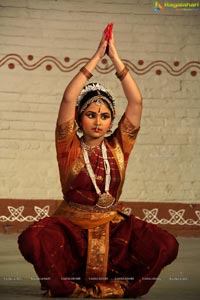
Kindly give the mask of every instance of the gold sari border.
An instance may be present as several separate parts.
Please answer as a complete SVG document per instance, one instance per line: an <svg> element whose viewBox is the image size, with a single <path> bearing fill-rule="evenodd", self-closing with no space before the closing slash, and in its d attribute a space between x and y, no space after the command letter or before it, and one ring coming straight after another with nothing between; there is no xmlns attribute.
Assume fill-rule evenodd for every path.
<svg viewBox="0 0 200 300"><path fill-rule="evenodd" d="M77 225L83 229L87 229L94 228L101 225L109 222L114 219L117 215L117 210L113 211L103 212L93 212L80 210L76 208L72 207L69 206L67 202L63 201L59 208L57 210L53 215L54 217L59 216L63 216L76 225Z"/></svg>
<svg viewBox="0 0 200 300"><path fill-rule="evenodd" d="M92 284L92 285L98 282L102 282L107 281L107 269L108 263L109 241L109 222L106 223L101 225L94 228L92 228L88 229L88 243L87 260L86 269L85 280L87 284Z"/></svg>

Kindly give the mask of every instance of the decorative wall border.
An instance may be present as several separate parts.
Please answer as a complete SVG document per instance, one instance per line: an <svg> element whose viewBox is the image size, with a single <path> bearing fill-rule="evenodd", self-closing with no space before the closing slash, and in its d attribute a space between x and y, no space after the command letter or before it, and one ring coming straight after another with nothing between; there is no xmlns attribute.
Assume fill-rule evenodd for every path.
<svg viewBox="0 0 200 300"><path fill-rule="evenodd" d="M145 221L159 226L179 236L196 236L200 237L200 204L167 203L158 202L160 203L134 202L124 202L125 205L131 208L134 215L138 218ZM5 233L20 232L32 223L46 217L50 216L60 204L61 200L40 200L6 199L0 199L0 232Z"/></svg>
<svg viewBox="0 0 200 300"><path fill-rule="evenodd" d="M89 58L82 58L70 64L70 57L64 57L63 60L57 58L53 56L47 55L37 60L34 59L34 55L31 54L27 55L26 59L20 55L16 53L11 53L6 55L0 59L0 67L7 65L10 70L14 70L16 66L21 66L25 70L29 71L33 71L41 67L45 67L46 71L51 71L55 67L62 72L70 72L83 65L88 62ZM200 67L200 61L190 61L181 66L181 62L175 61L171 64L163 60L156 60L150 63L145 64L144 60L138 60L136 64L130 61L131 60L122 59L131 71L138 75L143 75L148 73L154 69L156 75L162 75L164 69L169 75L174 76L179 76L186 72L190 72L190 76L196 76ZM108 74L114 70L114 66L111 64L109 65L108 61L105 57L101 60L103 67L98 65L96 68L97 71L102 74Z"/></svg>

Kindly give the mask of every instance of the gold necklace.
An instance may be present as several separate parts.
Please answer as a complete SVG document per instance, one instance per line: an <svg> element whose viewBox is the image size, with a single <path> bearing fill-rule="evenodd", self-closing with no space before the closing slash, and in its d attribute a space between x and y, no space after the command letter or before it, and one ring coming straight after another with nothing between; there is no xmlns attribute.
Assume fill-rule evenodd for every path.
<svg viewBox="0 0 200 300"><path fill-rule="evenodd" d="M81 142L82 148L86 149L87 151L91 151L95 148L101 149L100 148L100 144L92 146L90 146L84 142L83 138L81 138Z"/></svg>

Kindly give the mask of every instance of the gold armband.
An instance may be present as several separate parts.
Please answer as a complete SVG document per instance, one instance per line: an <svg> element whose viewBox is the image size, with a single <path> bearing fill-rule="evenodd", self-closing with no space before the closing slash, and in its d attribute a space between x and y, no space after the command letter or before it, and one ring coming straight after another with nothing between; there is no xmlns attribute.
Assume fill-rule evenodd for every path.
<svg viewBox="0 0 200 300"><path fill-rule="evenodd" d="M87 79L88 80L93 76L92 73L91 73L84 67L83 66L80 70L80 72L82 72Z"/></svg>
<svg viewBox="0 0 200 300"><path fill-rule="evenodd" d="M117 73L118 72L115 73L118 79L121 81L123 80L129 71L129 69L125 66L121 72Z"/></svg>

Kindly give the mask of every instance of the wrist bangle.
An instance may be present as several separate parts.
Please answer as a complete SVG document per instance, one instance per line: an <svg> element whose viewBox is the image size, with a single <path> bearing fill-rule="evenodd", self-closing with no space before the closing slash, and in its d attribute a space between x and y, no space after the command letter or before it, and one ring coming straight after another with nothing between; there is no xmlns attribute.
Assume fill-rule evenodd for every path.
<svg viewBox="0 0 200 300"><path fill-rule="evenodd" d="M125 66L121 72L117 73L118 72L115 73L118 79L121 81L123 80L129 71L129 69Z"/></svg>
<svg viewBox="0 0 200 300"><path fill-rule="evenodd" d="M88 80L93 76L92 73L91 73L84 67L83 66L80 70L80 72L82 72L87 79Z"/></svg>

